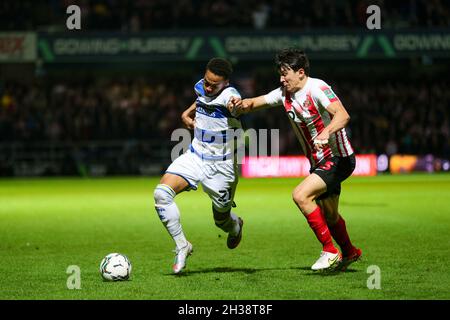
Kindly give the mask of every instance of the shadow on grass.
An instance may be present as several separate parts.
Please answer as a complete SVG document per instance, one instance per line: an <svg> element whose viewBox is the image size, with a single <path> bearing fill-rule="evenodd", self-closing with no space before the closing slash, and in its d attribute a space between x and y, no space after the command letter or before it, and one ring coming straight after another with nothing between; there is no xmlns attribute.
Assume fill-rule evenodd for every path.
<svg viewBox="0 0 450 320"><path fill-rule="evenodd" d="M274 271L297 270L308 271L305 275L312 276L335 276L344 273L351 272L351 273L360 271L353 269L348 269L344 272L339 271L327 272L320 272L312 271L310 267L298 267L276 268L242 268L220 267L214 268L209 268L194 270L187 270L179 274L167 273L163 275L170 276L174 276L176 277L193 275L194 274L217 273L241 273L252 274L263 271Z"/></svg>
<svg viewBox="0 0 450 320"><path fill-rule="evenodd" d="M209 268L194 270L186 270L179 274L166 274L164 275L181 276L187 276L193 274L217 273L229 273L240 272L248 274L251 274L262 271L275 270L279 270L294 269L292 268L281 269L279 268L262 268L258 269L254 268L239 268L221 267L217 267L215 268Z"/></svg>
<svg viewBox="0 0 450 320"><path fill-rule="evenodd" d="M353 269L348 269L344 271L335 270L327 271L312 271L310 267L299 267L294 269L304 270L305 271L310 271L306 274L304 275L309 276L337 276L346 273L351 273L360 272L360 271Z"/></svg>

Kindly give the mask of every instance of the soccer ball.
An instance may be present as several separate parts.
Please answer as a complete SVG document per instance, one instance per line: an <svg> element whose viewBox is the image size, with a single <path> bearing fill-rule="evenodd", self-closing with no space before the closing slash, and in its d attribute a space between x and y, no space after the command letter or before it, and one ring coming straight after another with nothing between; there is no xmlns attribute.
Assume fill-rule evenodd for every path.
<svg viewBox="0 0 450 320"><path fill-rule="evenodd" d="M101 261L100 266L100 273L103 279L109 281L118 281L127 280L131 273L132 267L131 263L128 258L124 255L119 253L110 253Z"/></svg>

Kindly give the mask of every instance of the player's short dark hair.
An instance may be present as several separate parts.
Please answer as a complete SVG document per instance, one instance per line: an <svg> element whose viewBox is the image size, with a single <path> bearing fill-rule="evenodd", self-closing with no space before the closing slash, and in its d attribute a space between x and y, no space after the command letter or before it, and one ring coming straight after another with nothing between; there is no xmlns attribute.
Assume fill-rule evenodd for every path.
<svg viewBox="0 0 450 320"><path fill-rule="evenodd" d="M305 75L309 76L310 67L308 58L304 51L296 48L288 48L280 51L276 54L275 63L278 69L280 70L283 68L291 68L292 70L297 71L301 68L304 69Z"/></svg>
<svg viewBox="0 0 450 320"><path fill-rule="evenodd" d="M227 60L222 58L212 58L208 63L206 67L206 69L210 71L216 75L221 76L225 79L223 80L228 80L230 77L233 71L231 63Z"/></svg>

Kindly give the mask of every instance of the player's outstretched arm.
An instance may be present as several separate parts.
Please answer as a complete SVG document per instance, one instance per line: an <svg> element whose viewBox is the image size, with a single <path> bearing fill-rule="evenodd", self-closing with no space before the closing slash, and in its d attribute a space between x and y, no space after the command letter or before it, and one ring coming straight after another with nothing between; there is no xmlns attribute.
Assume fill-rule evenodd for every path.
<svg viewBox="0 0 450 320"><path fill-rule="evenodd" d="M183 122L184 125L189 129L194 129L195 123L195 116L196 102L194 102L191 106L182 113L181 118Z"/></svg>
<svg viewBox="0 0 450 320"><path fill-rule="evenodd" d="M271 106L266 103L264 96L258 96L258 97L242 99L236 97L232 97L227 105L229 111L238 115L248 113L269 107Z"/></svg>

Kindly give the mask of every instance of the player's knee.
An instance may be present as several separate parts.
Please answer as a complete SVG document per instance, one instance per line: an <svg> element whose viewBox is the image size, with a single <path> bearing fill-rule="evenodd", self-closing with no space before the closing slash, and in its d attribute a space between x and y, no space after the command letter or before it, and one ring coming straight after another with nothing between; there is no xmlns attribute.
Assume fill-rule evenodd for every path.
<svg viewBox="0 0 450 320"><path fill-rule="evenodd" d="M306 194L306 192L301 191L303 190L297 190L299 191L294 191L292 195L293 199L294 202L302 209L309 205L312 201L312 198Z"/></svg>
<svg viewBox="0 0 450 320"><path fill-rule="evenodd" d="M170 205L173 201L174 198L176 194L175 192L170 186L162 184L158 184L154 191L154 196L155 206L162 207Z"/></svg>

